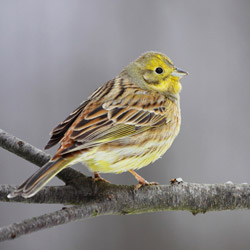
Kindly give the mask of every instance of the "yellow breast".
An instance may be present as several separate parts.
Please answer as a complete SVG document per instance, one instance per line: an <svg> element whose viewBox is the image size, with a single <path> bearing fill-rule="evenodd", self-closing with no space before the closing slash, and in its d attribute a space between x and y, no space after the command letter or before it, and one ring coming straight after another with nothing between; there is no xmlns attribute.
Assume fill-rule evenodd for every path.
<svg viewBox="0 0 250 250"><path fill-rule="evenodd" d="M169 100L166 107L167 117L167 123L160 127L150 129L150 130L128 137L101 145L91 149L81 157L78 161L83 161L88 167L92 171L103 173L119 173L127 171L131 169L138 169L143 167L158 159L166 152L173 142L179 132L181 119L180 113L179 104Z"/></svg>

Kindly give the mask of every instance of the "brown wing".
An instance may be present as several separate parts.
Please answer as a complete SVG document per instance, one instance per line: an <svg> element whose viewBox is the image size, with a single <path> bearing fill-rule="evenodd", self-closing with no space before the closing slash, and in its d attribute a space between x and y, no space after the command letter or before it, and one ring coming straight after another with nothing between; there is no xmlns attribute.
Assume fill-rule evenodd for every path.
<svg viewBox="0 0 250 250"><path fill-rule="evenodd" d="M51 137L49 141L45 147L45 149L48 149L52 147L58 143L64 136L68 129L73 123L77 118L84 108L89 102L90 101L85 101L76 109L62 122L55 128L53 130L51 133Z"/></svg>
<svg viewBox="0 0 250 250"><path fill-rule="evenodd" d="M113 86L115 80L113 79L97 89L88 99L89 100L85 101L76 109L62 122L55 128L53 129L51 133L51 137L49 141L45 147L45 149L48 149L52 147L61 141L68 130L72 125L77 118L82 112L87 105L88 105L90 101L95 99L97 98L101 98L109 92Z"/></svg>
<svg viewBox="0 0 250 250"><path fill-rule="evenodd" d="M113 85L111 93L117 93L111 97L108 93L104 98L103 95L100 101L95 95L95 99L90 101L81 114L75 121L70 130L62 142L63 151L60 151L60 154L64 154L75 151L123 138L129 136L140 133L153 127L160 126L167 122L167 118L165 115L165 111L166 101L164 96L155 94L153 97L152 94L142 90L133 88L127 88L127 84L121 81L116 79ZM100 94L104 94L101 91Z"/></svg>

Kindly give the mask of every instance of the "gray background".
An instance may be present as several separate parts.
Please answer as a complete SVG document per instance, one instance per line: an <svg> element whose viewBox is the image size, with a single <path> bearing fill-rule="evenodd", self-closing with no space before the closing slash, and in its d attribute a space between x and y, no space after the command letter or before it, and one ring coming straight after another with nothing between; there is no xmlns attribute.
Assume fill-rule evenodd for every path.
<svg viewBox="0 0 250 250"><path fill-rule="evenodd" d="M145 51L156 50L165 53L174 61L175 65L191 73L188 77L182 78L183 90L181 94L182 122L181 132L171 148L159 161L139 171L146 179L164 184L168 183L171 178L181 176L185 181L203 183L223 183L229 180L237 183L250 182L250 131L250 82L249 77L250 67L250 1L221 0L217 1L179 1L175 0L155 1L80 1L71 0L49 1L39 0L33 1L1 0L0 5L0 127L40 148L44 146L49 138L48 132L63 119L99 86L119 73L121 69ZM130 216L108 216L72 223L36 233L11 241L0 244L0 249L61 249L169 249L173 250L182 249L250 249L250 211L237 211L215 212L194 216L188 212L167 211L163 212ZM19 184L38 168L0 148L0 184ZM33 205L0 203L0 226L5 225L61 208L61 205ZM135 184L133 177L127 173L119 175L103 175L113 183ZM85 167L79 165L85 174L90 174ZM61 184L55 178L50 184Z"/></svg>

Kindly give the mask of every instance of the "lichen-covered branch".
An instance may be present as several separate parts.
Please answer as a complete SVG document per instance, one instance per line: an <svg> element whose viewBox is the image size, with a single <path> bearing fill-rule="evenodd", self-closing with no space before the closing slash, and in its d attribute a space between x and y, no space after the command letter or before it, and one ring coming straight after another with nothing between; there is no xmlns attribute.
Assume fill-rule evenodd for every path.
<svg viewBox="0 0 250 250"><path fill-rule="evenodd" d="M1 147L15 154L40 167L44 165L45 163L49 161L50 157L50 155L26 142L14 136L9 134L3 130L1 128L0 131L0 147ZM71 180L77 178L84 175L74 169L68 168L58 173L57 177L66 183L73 181Z"/></svg>
<svg viewBox="0 0 250 250"><path fill-rule="evenodd" d="M33 232L74 221L101 215L106 215L121 214L121 215L170 210L186 210L195 214L210 211L232 210L239 209L250 209L250 185L246 184L204 184L184 183L171 185L147 186L135 191L134 186L122 186L103 183L94 183L90 181L87 191L85 188L68 186L58 187L47 187L41 190L36 196L29 199L17 198L9 200L5 197L14 187L5 185L0 186L0 199L4 201L28 202L39 203L51 203L74 204L74 206L61 210L30 219L1 228L0 229L0 241L11 239Z"/></svg>

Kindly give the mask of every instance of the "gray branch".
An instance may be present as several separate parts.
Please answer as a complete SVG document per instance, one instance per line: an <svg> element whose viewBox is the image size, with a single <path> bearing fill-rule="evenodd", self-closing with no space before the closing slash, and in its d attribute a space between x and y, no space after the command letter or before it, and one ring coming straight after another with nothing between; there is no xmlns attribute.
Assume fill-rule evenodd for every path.
<svg viewBox="0 0 250 250"><path fill-rule="evenodd" d="M50 160L50 155L37 148L26 142L14 136L9 134L3 130L1 128L0 131L0 147L1 147L13 153L34 164L40 167L41 167ZM77 178L82 178L80 177L84 175L79 172L71 168L67 168L60 172L57 176L60 179L66 183L66 184Z"/></svg>
<svg viewBox="0 0 250 250"><path fill-rule="evenodd" d="M72 169L66 169L60 177L66 182L67 186L49 187L45 187L35 196L29 199L25 199L18 197L9 200L7 196L15 187L8 185L0 185L0 201L9 202L38 203L45 203L50 204L54 203L72 205L70 207L51 213L25 220L24 221L0 228L0 241L11 239L33 232L74 221L87 218L103 215L121 214L121 215L170 210L186 210L195 214L210 211L232 210L239 209L250 209L250 184L201 184L187 183L152 186L145 186L136 191L134 186L113 185L102 182L93 182L93 180ZM0 130L0 145L10 151L40 166L44 164L49 158L47 154L20 140Z"/></svg>
<svg viewBox="0 0 250 250"><path fill-rule="evenodd" d="M29 219L1 228L0 229L0 241L11 239L30 233L74 221L102 215L110 215L119 214L121 215L170 210L186 210L195 214L210 211L232 210L239 209L250 209L250 185L246 184L204 184L184 183L171 185L153 186L147 186L135 191L134 186L122 186L103 183L94 183L90 180L87 190L79 186L76 188L71 186L55 187L45 187L36 196L29 199L16 198L13 200L7 200L6 195L14 188L6 185L0 187L0 199L3 201L28 202L37 203L55 203L70 204L74 203L75 206L70 207L51 213Z"/></svg>

